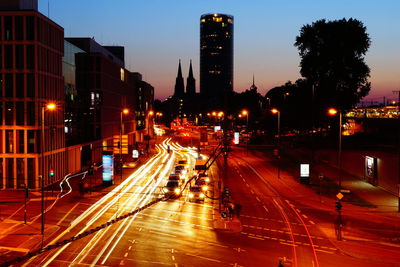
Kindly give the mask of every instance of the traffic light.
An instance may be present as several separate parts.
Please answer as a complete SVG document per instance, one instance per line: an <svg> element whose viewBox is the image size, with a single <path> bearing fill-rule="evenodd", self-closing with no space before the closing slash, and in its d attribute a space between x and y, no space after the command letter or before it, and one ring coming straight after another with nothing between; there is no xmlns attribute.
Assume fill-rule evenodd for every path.
<svg viewBox="0 0 400 267"><path fill-rule="evenodd" d="M50 177L53 177L54 175L54 170L52 169L50 169L49 174Z"/></svg>
<svg viewBox="0 0 400 267"><path fill-rule="evenodd" d="M336 210L339 211L341 210L342 206L341 202L339 201L337 201L336 204Z"/></svg>

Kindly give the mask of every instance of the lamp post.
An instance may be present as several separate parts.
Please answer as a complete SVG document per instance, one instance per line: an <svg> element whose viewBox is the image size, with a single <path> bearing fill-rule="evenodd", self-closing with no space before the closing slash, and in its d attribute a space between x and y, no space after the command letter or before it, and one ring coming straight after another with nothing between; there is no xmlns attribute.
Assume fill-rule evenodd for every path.
<svg viewBox="0 0 400 267"><path fill-rule="evenodd" d="M122 144L123 126L123 117L124 113L126 116L129 112L129 109L125 108L120 112L120 138L119 142L120 158L120 163L119 161L120 169L120 182L122 182L122 171L123 167L122 152Z"/></svg>
<svg viewBox="0 0 400 267"><path fill-rule="evenodd" d="M338 176L339 188L341 188L341 162L342 144L342 114L341 110L333 109L335 108L330 108L328 111L329 115L334 116L338 113L339 113L339 135L338 154Z"/></svg>
<svg viewBox="0 0 400 267"><path fill-rule="evenodd" d="M248 111L244 109L245 110L242 110L241 114L244 116L246 116L246 125L248 131L249 122L248 119L249 112Z"/></svg>
<svg viewBox="0 0 400 267"><path fill-rule="evenodd" d="M277 114L277 148L278 166L278 178L280 178L280 111L277 109L275 108L270 111L274 114Z"/></svg>
<svg viewBox="0 0 400 267"><path fill-rule="evenodd" d="M45 111L46 109L51 111L56 109L56 104L54 103L48 103L46 104L41 106L41 120L42 118L41 125L41 159L42 157L41 163L42 167L41 182L41 235L44 235L45 223L45 210L44 191L44 184L45 166L44 162L45 144L44 145L45 135L44 133L45 129Z"/></svg>
<svg viewBox="0 0 400 267"><path fill-rule="evenodd" d="M147 120L147 136L148 134L147 142L148 140L147 147L147 154L149 150L150 134L150 117L154 115L154 111L150 110L148 113Z"/></svg>

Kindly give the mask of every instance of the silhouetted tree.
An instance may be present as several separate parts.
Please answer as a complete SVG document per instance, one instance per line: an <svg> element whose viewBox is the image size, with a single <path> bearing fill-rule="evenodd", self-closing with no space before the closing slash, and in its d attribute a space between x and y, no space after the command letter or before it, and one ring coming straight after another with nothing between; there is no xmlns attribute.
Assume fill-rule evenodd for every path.
<svg viewBox="0 0 400 267"><path fill-rule="evenodd" d="M345 111L352 108L362 98L367 95L370 90L370 84L368 81L370 70L364 61L364 56L370 45L370 39L362 22L351 18L347 20L343 18L344 19L331 21L320 20L302 27L294 45L298 48L301 59L301 75L306 78L309 85L309 92L311 92L311 86L314 86L315 111L322 115L330 105Z"/></svg>

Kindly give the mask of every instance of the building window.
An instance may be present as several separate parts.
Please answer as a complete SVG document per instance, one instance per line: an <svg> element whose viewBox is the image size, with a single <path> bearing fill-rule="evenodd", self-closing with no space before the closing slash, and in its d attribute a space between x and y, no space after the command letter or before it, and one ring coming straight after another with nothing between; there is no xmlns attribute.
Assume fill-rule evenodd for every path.
<svg viewBox="0 0 400 267"><path fill-rule="evenodd" d="M35 159L33 158L28 158L27 164L28 176L28 187L31 188L35 188L35 170L36 172L35 163Z"/></svg>
<svg viewBox="0 0 400 267"><path fill-rule="evenodd" d="M26 55L27 65L27 69L34 69L34 63L35 65L34 56L34 46L32 45L28 45L26 48Z"/></svg>
<svg viewBox="0 0 400 267"><path fill-rule="evenodd" d="M14 139L13 136L13 130L6 130L5 134L6 134L5 138L6 152L7 153L13 153L14 149L13 144Z"/></svg>
<svg viewBox="0 0 400 267"><path fill-rule="evenodd" d="M34 74L30 73L28 73L27 76L27 97L31 97L31 98L35 97L35 83Z"/></svg>
<svg viewBox="0 0 400 267"><path fill-rule="evenodd" d="M12 17L10 16L5 16L4 19L4 40L12 40Z"/></svg>
<svg viewBox="0 0 400 267"><path fill-rule="evenodd" d="M27 17L26 18L26 40L33 40L34 38L34 18L33 16L29 16Z"/></svg>
<svg viewBox="0 0 400 267"><path fill-rule="evenodd" d="M33 102L27 102L27 125L33 126L34 124L35 126L35 103Z"/></svg>
<svg viewBox="0 0 400 267"><path fill-rule="evenodd" d="M9 188L14 188L14 158L7 158L6 161L6 180L7 184L6 187Z"/></svg>
<svg viewBox="0 0 400 267"><path fill-rule="evenodd" d="M21 154L25 153L24 148L25 148L24 143L24 130L17 130L17 141L16 139L17 143L16 145L17 149L17 153L21 153Z"/></svg>
<svg viewBox="0 0 400 267"><path fill-rule="evenodd" d="M10 45L5 45L4 48L4 67L7 69L12 69L13 67L13 63L12 54L13 56L12 50L12 46Z"/></svg>
<svg viewBox="0 0 400 267"><path fill-rule="evenodd" d="M16 125L24 125L24 117L25 113L24 106L24 102L16 102Z"/></svg>
<svg viewBox="0 0 400 267"><path fill-rule="evenodd" d="M1 102L0 100L0 125L3 125L3 103L5 102Z"/></svg>
<svg viewBox="0 0 400 267"><path fill-rule="evenodd" d="M2 56L2 47L0 44L0 59L4 58ZM2 68L2 60L0 60L0 71ZM1 33L1 22L0 24L0 35Z"/></svg>
<svg viewBox="0 0 400 267"><path fill-rule="evenodd" d="M6 114L5 121L5 125L13 125L14 123L13 118L14 120L14 115L13 117L14 111L14 106L13 102L6 102L6 104L5 109L6 107L5 116Z"/></svg>
<svg viewBox="0 0 400 267"><path fill-rule="evenodd" d="M37 150L35 144L35 130L28 130L27 135L28 133L27 139L28 143L27 148L27 153L36 153Z"/></svg>
<svg viewBox="0 0 400 267"><path fill-rule="evenodd" d="M120 71L121 81L125 81L125 73L123 68L121 68Z"/></svg>
<svg viewBox="0 0 400 267"><path fill-rule="evenodd" d="M20 73L16 74L16 97L19 98L23 98L24 96L24 75L25 74Z"/></svg>
<svg viewBox="0 0 400 267"><path fill-rule="evenodd" d="M24 170L25 170L24 158L17 158L16 164L18 165L16 167L17 171L17 188L24 188L26 186L25 183L25 179L24 174L25 174Z"/></svg>
<svg viewBox="0 0 400 267"><path fill-rule="evenodd" d="M13 97L13 75L8 73L6 74L5 75L5 97Z"/></svg>
<svg viewBox="0 0 400 267"><path fill-rule="evenodd" d="M3 179L3 158L0 158L0 189L4 188Z"/></svg>
<svg viewBox="0 0 400 267"><path fill-rule="evenodd" d="M24 37L23 30L23 17L21 16L16 16L15 19L15 39L18 40L23 40L23 35Z"/></svg>
<svg viewBox="0 0 400 267"><path fill-rule="evenodd" d="M24 46L22 45L16 45L15 54L16 52L16 68L19 69L23 69L24 67Z"/></svg>
<svg viewBox="0 0 400 267"><path fill-rule="evenodd" d="M0 153L4 153L3 150L3 130L0 130ZM1 190L1 185L0 188ZM1 176L0 178L1 180Z"/></svg>

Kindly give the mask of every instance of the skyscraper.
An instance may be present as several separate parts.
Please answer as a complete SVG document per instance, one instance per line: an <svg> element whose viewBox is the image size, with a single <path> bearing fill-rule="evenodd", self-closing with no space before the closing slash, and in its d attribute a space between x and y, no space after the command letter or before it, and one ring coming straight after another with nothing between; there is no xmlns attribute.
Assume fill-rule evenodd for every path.
<svg viewBox="0 0 400 267"><path fill-rule="evenodd" d="M192 97L195 96L196 92L195 84L195 80L193 74L192 66L192 62L190 59L189 75L188 73L186 88L186 94L188 97Z"/></svg>
<svg viewBox="0 0 400 267"><path fill-rule="evenodd" d="M225 89L229 92L233 91L233 16L221 14L205 14L201 16L200 25L200 93L213 108L218 108L222 107Z"/></svg>

